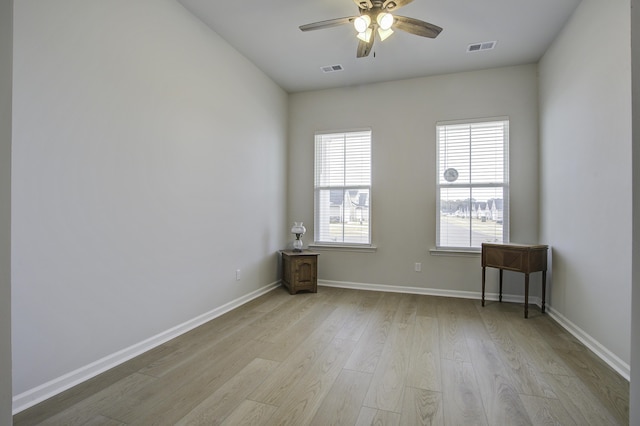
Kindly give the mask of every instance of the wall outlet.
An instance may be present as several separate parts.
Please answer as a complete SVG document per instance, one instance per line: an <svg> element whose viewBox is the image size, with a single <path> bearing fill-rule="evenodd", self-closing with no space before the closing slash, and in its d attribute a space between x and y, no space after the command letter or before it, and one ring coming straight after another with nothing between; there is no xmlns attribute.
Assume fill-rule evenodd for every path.
<svg viewBox="0 0 640 426"><path fill-rule="evenodd" d="M415 263L414 268L415 272L421 272L421 267L422 267L421 263Z"/></svg>
<svg viewBox="0 0 640 426"><path fill-rule="evenodd" d="M240 275L241 271L240 269L236 269L236 281L240 281Z"/></svg>

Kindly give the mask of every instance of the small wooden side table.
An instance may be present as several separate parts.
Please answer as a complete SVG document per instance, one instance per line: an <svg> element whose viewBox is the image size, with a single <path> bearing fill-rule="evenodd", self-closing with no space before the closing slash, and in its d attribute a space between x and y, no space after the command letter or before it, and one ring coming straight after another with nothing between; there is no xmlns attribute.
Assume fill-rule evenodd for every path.
<svg viewBox="0 0 640 426"><path fill-rule="evenodd" d="M502 302L502 292L503 270L507 270L525 273L525 288L524 317L528 319L529 273L542 271L542 296L541 313L545 312L546 273L547 269L547 259L548 245L503 244L483 243L482 248L482 307L485 303L485 279L486 267L499 268L499 301Z"/></svg>
<svg viewBox="0 0 640 426"><path fill-rule="evenodd" d="M281 251L282 255L282 282L288 289L291 294L295 294L301 290L307 290L317 294L317 259L319 254L308 250L298 252L291 250Z"/></svg>

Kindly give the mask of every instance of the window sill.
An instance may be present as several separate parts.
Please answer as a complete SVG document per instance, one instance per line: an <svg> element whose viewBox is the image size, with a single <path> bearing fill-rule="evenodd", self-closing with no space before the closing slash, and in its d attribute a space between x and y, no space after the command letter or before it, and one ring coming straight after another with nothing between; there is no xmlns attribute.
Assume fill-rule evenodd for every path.
<svg viewBox="0 0 640 426"><path fill-rule="evenodd" d="M331 244L309 244L309 249L321 251L325 250L328 251L337 251L360 252L373 252L377 251L377 247L372 245L353 245Z"/></svg>
<svg viewBox="0 0 640 426"><path fill-rule="evenodd" d="M481 255L480 249L475 250L471 249L452 249L434 248L429 250L432 256L444 256L465 257L477 257Z"/></svg>

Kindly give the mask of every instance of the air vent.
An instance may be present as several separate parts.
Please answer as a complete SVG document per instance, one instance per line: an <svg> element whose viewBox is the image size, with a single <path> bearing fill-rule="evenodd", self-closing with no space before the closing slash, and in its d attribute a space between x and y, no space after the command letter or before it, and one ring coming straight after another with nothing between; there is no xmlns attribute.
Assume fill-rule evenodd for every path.
<svg viewBox="0 0 640 426"><path fill-rule="evenodd" d="M489 42L475 43L468 46L467 52L475 52L494 49L495 46L497 42L495 41L487 41Z"/></svg>
<svg viewBox="0 0 640 426"><path fill-rule="evenodd" d="M337 64L337 65L322 66L321 69L324 73L329 73L333 72L342 71L343 69L342 65Z"/></svg>

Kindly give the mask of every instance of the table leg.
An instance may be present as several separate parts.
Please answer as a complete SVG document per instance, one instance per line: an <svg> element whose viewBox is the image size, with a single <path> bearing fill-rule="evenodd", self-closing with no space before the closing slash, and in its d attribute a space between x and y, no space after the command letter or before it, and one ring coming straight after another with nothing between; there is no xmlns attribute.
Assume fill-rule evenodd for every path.
<svg viewBox="0 0 640 426"><path fill-rule="evenodd" d="M524 298L525 296L524 307L524 317L528 319L528 305L529 285L529 274L525 272L525 293Z"/></svg>
<svg viewBox="0 0 640 426"><path fill-rule="evenodd" d="M483 308L485 304L485 282L486 268L484 267L482 267L482 304Z"/></svg>
<svg viewBox="0 0 640 426"><path fill-rule="evenodd" d="M544 313L545 313L545 303L546 283L546 270L545 270L543 271L542 272L542 299L541 312Z"/></svg>
<svg viewBox="0 0 640 426"><path fill-rule="evenodd" d="M499 269L499 302L502 302L502 298L503 282L503 270L501 269Z"/></svg>

